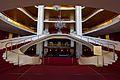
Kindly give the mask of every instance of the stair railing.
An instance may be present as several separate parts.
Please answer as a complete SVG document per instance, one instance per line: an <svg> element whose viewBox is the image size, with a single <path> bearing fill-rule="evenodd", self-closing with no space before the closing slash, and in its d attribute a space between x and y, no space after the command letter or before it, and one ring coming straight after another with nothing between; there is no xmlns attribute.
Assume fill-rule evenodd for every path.
<svg viewBox="0 0 120 80"><path fill-rule="evenodd" d="M8 44L11 43L11 46L10 47L11 47L11 51L13 48L12 48L14 46L12 45L13 43L17 43L13 45L16 45L16 48L18 48L18 44L19 42L23 41L24 44L26 42L26 40L30 40L31 41L33 40L33 38L37 37L38 40L41 35L38 35L22 40L16 42L12 42L13 41L6 43L5 47L6 47L6 59L7 59L8 55L7 51L8 51ZM86 38L88 42L90 42L90 40L94 41L96 44L98 43L101 44L101 46L103 46L103 44L106 44L106 43L101 43L100 41L94 39L91 39L91 38ZM115 52L115 45L113 45L113 47L114 48L113 51ZM21 59L19 58L19 54L18 54L18 59ZM115 60L115 54L114 54L114 60ZM104 64L104 58L103 58L103 64ZM83 36L80 36L81 37L81 40ZM18 60L18 64L19 64L19 60ZM99 64L99 63L96 63ZM84 38L85 38L85 37ZM84 40L84 39L83 40ZM108 44L107 44L108 45ZM110 45L110 44L109 44ZM103 56L103 55L102 56ZM98 59L97 59L98 60ZM49 62L49 61L48 62ZM98 61L97 61L98 62Z"/></svg>
<svg viewBox="0 0 120 80"><path fill-rule="evenodd" d="M110 51L111 48L110 47L111 44L113 46L112 52L113 52L113 60L115 60L115 47L117 47L115 46L115 43L112 44L112 42L108 42L106 43L106 41L105 42L97 40L88 37L84 37L79 35L81 37L81 40L82 38L86 38L87 39L87 42L91 42L92 43L94 42L94 44L98 44L98 45L104 46L104 43L105 45L108 45L107 49L108 48L108 51ZM102 60L103 60L102 64L103 63L104 66L104 55L103 55L103 49L102 49ZM99 57L97 57L97 64L99 64L99 61L98 60L99 60ZM92 41L89 40L92 40ZM84 40L84 39L83 39ZM92 41L93 41L93 42ZM106 46L105 47L106 47Z"/></svg>
<svg viewBox="0 0 120 80"><path fill-rule="evenodd" d="M18 56L18 61L17 59L18 63L19 66L20 60L20 55L23 55L12 50L15 49L13 47L13 43L14 43L16 50L19 46L19 43L22 43L20 42L24 43L29 41L33 41L33 38L37 37L38 40L41 35L35 35L37 36L28 37L28 38L17 41L12 42L14 41L8 41L5 45L6 52L5 50L6 54L6 59L8 59L8 51L10 51L17 54ZM12 44L9 46L8 48L8 44ZM27 41L26 42L26 40L27 40ZM9 50L9 48L10 48L10 49Z"/></svg>
<svg viewBox="0 0 120 80"><path fill-rule="evenodd" d="M103 45L104 47L104 44L109 46L107 47L109 52L110 52L111 47L110 49L110 45L114 48L112 50L113 54L113 58L114 62L116 58L115 57L115 48L116 48L115 44L110 43L110 42L107 43L103 42L102 44L102 41L100 41L93 39L90 38L92 40L96 41L95 44L100 43L102 47ZM103 59L103 66L104 64L104 57L102 53ZM88 40L89 41L89 37ZM103 53L103 50L102 51Z"/></svg>

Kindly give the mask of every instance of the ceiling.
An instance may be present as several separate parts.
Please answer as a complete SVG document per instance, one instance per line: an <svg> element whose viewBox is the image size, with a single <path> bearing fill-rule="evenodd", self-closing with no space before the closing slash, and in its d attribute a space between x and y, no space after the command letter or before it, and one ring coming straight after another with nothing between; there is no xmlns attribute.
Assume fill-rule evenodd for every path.
<svg viewBox="0 0 120 80"><path fill-rule="evenodd" d="M2 12L3 14L16 21L20 23L33 29L36 29L37 25L37 21L35 21L30 18L25 14L21 11L16 8L15 9L7 10ZM83 28L90 28L98 25L115 17L119 14L114 12L113 12L105 10L103 11L98 13L89 19L87 21L83 22ZM82 19L86 19L88 17L96 11L100 9L98 8L96 8L86 7L82 9ZM23 7L24 10L29 13L32 17L37 18L38 14L37 16L37 11L38 11L36 7L34 6L31 6L27 7ZM45 15L47 11L48 12L51 14L49 14L50 18L58 18L58 16L60 13L59 11L51 10L45 10ZM71 13L75 14L75 11L61 11L62 18L69 18L71 14ZM75 16L74 19L75 21Z"/></svg>
<svg viewBox="0 0 120 80"><path fill-rule="evenodd" d="M54 4L63 5L73 5L88 6L83 9L82 14L83 19L87 17L96 11L96 10L101 9L105 9L105 10L99 13L91 18L85 22L83 23L83 27L85 28L89 28L97 25L115 17L116 16L120 13L120 8L119 10L120 4L119 6L120 0L115 1L113 0L51 0L53 1L49 0L11 0L9 3L8 0L0 0L0 12L4 13L5 15L18 22L25 25L30 27L31 28L36 28L37 24L36 22L31 19L23 13L20 11L15 8L17 8L21 7L28 11L33 17L37 17L37 8L34 7L34 5L42 5L40 4L49 5L56 5ZM54 13L54 16L52 15L50 15L51 17L56 17ZM65 12L69 15L70 12ZM67 17L66 13L65 15L62 15L66 17Z"/></svg>
<svg viewBox="0 0 120 80"><path fill-rule="evenodd" d="M56 5L54 4L61 5L77 5L91 7L97 8L101 8L111 11L115 12L120 13L120 8L119 10L120 4L119 6L120 0L114 0L116 1L112 0L51 0L53 1L49 0L11 0L9 3L8 0L0 0L0 11L3 11L15 8L21 7L25 7L30 6L43 4L44 5Z"/></svg>

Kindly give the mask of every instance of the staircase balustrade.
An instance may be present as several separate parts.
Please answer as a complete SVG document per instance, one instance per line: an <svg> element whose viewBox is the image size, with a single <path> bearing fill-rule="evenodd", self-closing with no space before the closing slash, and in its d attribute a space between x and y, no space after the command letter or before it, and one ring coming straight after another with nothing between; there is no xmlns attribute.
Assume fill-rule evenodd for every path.
<svg viewBox="0 0 120 80"><path fill-rule="evenodd" d="M6 47L6 60L8 58L8 51L12 51L13 53L16 53L18 55L18 60L17 61L18 61L18 65L19 65L20 57L19 57L21 55L21 53L17 53L18 52L12 51L13 49L16 49L19 48L19 43L23 42L22 43L25 43L30 41L33 41L36 40L42 37L42 35L36 35L36 36L28 37L29 38L23 39L18 41L14 41L12 40L12 41L8 41L5 46ZM99 41L91 38L93 38L85 37L85 36L79 36L79 35L76 35L74 34L74 35L71 35L71 34L69 36L72 36L73 38L76 38L76 37L78 38L78 37L83 40L89 42L90 43L98 44L103 47L104 45L107 45L107 47L110 52L110 50L111 48L110 48L112 45L113 49L112 49L112 52L114 52L114 54L113 54L113 60L117 59L115 58L115 48L116 47L115 44L113 44L109 42L109 43L108 42L106 43L106 42ZM102 57L103 57L103 65L104 65L104 57L102 53ZM99 61L97 61L97 64L99 64ZM99 60L97 56L97 60ZM45 36L48 36L48 35L45 35ZM10 47L7 46L10 45ZM13 48L13 46L16 48ZM13 45L13 44L15 44ZM53 35L53 34L52 34ZM74 35L75 35L75 36ZM102 51L103 52L103 51ZM44 61L44 60L43 60ZM43 63L44 63L44 62Z"/></svg>

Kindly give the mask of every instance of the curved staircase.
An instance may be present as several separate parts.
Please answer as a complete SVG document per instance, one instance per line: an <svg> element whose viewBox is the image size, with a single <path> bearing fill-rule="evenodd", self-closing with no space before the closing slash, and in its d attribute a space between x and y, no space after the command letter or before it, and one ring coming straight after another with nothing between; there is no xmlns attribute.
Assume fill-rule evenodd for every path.
<svg viewBox="0 0 120 80"><path fill-rule="evenodd" d="M9 61L10 63L13 63L14 65L26 65L26 64L41 64L44 61L42 59L37 56L37 57L31 57L31 56L28 56L23 53L31 46L35 44L39 43L52 38L68 38L73 40L76 40L77 42L82 42L85 45L89 46L89 48L91 48L92 51L94 49L94 46L96 46L95 44L97 44L97 47L99 44L100 46L108 46L107 44L113 43L112 42L109 42L107 44L104 44L105 42L103 42L100 40L100 41L94 39L86 36L79 36L75 34L49 34L49 35L48 34L44 34L44 35L33 36L29 38L26 38L24 40L21 40L21 41L24 41L25 43L21 43L23 46L20 47L19 48L17 47L17 49L14 49L14 50L10 50L7 47L8 51L5 52L3 55L3 58L6 59L6 61ZM102 55L99 56L99 55L98 56L96 55L97 56L87 57L85 58L85 57L82 57L80 59L78 59L78 62L79 64L92 64L97 66L102 66L104 65L107 66L108 64L111 64L117 60L117 55L115 53L110 53L110 52L103 51ZM15 48L16 47L16 45L18 46L20 46L20 44L18 45L18 43L17 44L15 44L16 42L12 42L12 44L14 44L14 45L12 46L12 48ZM86 63L86 62L85 63L81 61L90 61ZM9 42L7 44L11 43L11 42ZM116 57L113 59L114 56ZM8 46L6 45L6 47ZM111 48L111 46L109 46ZM103 44L103 45L100 44ZM52 58L51 59L52 60ZM91 63L91 62L93 62ZM20 41L19 41L20 42ZM100 41L101 41L101 42ZM93 44L92 44L93 43ZM10 48L11 48L11 47ZM109 53L109 54L108 54ZM104 59L103 59L104 58Z"/></svg>

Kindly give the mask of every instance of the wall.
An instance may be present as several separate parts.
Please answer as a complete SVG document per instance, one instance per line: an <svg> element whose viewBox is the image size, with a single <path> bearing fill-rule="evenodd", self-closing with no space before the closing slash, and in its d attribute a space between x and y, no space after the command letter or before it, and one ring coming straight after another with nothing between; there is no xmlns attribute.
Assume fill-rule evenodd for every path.
<svg viewBox="0 0 120 80"><path fill-rule="evenodd" d="M11 38L18 37L18 34L15 34L7 32L0 30L0 40Z"/></svg>
<svg viewBox="0 0 120 80"><path fill-rule="evenodd" d="M115 32L117 33L112 33L104 35L97 36L100 38L104 39L108 39L116 41L120 41L120 32Z"/></svg>

